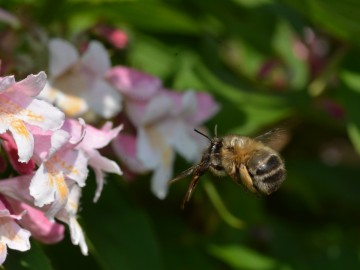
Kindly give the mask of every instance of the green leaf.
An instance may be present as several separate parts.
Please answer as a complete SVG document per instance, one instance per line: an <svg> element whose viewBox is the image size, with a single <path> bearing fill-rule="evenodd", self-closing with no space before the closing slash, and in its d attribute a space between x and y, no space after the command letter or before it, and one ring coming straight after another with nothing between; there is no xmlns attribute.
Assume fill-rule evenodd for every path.
<svg viewBox="0 0 360 270"><path fill-rule="evenodd" d="M244 246L237 245L217 246L213 245L209 247L209 252L214 256L221 260L227 264L233 269L257 269L255 270L286 269L283 267L279 268L280 264L273 259L257 252Z"/></svg>
<svg viewBox="0 0 360 270"><path fill-rule="evenodd" d="M34 241L31 244L31 250L24 252L19 252L14 250L8 249L8 256L4 265L6 269L21 269L36 270L40 269L45 270L51 270L53 269L48 258L47 257L42 248L41 245Z"/></svg>
<svg viewBox="0 0 360 270"><path fill-rule="evenodd" d="M285 0L282 2L288 3L298 11L311 20L315 28L321 27L331 34L341 39L348 40L360 45L358 37L360 33L360 26L359 22L360 14L360 2L356 0L345 0L341 1L335 0L326 0L328 1L320 0Z"/></svg>
<svg viewBox="0 0 360 270"><path fill-rule="evenodd" d="M235 87L222 81L213 73L210 70L203 66L197 68L199 77L207 84L207 89L219 99L221 104L222 99L224 105L219 113L216 117L222 119L222 122L218 125L231 127L231 130L226 131L246 135L253 134L265 126L268 126L289 116L293 112L283 97L275 95L260 94L254 88L247 91Z"/></svg>
<svg viewBox="0 0 360 270"><path fill-rule="evenodd" d="M84 207L84 211L79 214L83 217L84 227L89 240L92 246L91 251L104 269L127 269L131 270L150 269L162 269L160 257L160 251L150 221L143 211L132 202L122 188L116 185L115 179L108 179L108 183L105 188L99 202L91 206ZM87 194L86 200L91 204L93 194Z"/></svg>
<svg viewBox="0 0 360 270"><path fill-rule="evenodd" d="M353 144L357 152L360 154L360 125L359 125L355 123L351 122L347 124L347 129L349 136L349 137Z"/></svg>
<svg viewBox="0 0 360 270"><path fill-rule="evenodd" d="M358 73L347 71L343 71L341 74L341 78L344 84L342 91L340 94L343 100L347 114L347 130L349 137L353 144L357 152L360 154L360 115L359 111L360 97L360 74Z"/></svg>
<svg viewBox="0 0 360 270"><path fill-rule="evenodd" d="M191 17L172 7L164 3L150 2L129 1L119 2L113 1L105 2L97 1L95 2L85 2L69 4L64 8L62 16L63 14L67 16L66 20L68 20L72 28L77 28L79 27L75 24L84 17L91 18L93 19L89 20L89 27L103 18L108 22L122 25L129 24L136 28L148 31L161 33L196 34L199 30L199 26ZM103 17L105 13L107 17Z"/></svg>
<svg viewBox="0 0 360 270"><path fill-rule="evenodd" d="M282 57L282 59L288 67L291 74L290 82L290 86L295 89L303 89L307 83L308 75L308 70L306 62L298 58L294 53L294 42L295 34L293 30L291 29L289 24L285 21L282 20L278 23L276 31L273 37L273 46L278 54Z"/></svg>
<svg viewBox="0 0 360 270"><path fill-rule="evenodd" d="M346 85L354 91L360 93L360 74L352 71L347 70L343 70L340 74L342 78Z"/></svg>
<svg viewBox="0 0 360 270"><path fill-rule="evenodd" d="M138 34L130 48L129 58L129 62L130 66L153 75L159 77L163 79L167 77L174 72L174 66L177 60L176 50L172 49L156 39Z"/></svg>

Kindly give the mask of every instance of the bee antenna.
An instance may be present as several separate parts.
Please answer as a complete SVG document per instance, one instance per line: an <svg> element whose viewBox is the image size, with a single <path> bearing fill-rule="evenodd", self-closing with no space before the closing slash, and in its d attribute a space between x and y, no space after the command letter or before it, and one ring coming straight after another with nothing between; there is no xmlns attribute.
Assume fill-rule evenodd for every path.
<svg viewBox="0 0 360 270"><path fill-rule="evenodd" d="M196 129L194 129L194 131L208 139L211 143L212 141L212 139L205 134Z"/></svg>

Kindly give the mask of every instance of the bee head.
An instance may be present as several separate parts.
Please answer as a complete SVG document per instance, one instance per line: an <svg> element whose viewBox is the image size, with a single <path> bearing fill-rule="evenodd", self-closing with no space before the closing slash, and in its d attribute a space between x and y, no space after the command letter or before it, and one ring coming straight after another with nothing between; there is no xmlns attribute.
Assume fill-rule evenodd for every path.
<svg viewBox="0 0 360 270"><path fill-rule="evenodd" d="M200 131L196 129L194 129L194 131L208 139L210 142L210 144L209 149L210 153L218 152L218 151L222 144L222 140L217 136L217 125L215 125L214 134L215 136L212 138L211 138L205 134Z"/></svg>

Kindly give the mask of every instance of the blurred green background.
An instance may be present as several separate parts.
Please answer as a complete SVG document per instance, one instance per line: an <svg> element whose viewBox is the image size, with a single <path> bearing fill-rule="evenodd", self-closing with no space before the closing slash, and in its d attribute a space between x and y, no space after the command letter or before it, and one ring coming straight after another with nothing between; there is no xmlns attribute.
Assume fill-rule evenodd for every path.
<svg viewBox="0 0 360 270"><path fill-rule="evenodd" d="M2 50L0 54L1 59L12 57L21 62L27 54L37 52L31 46L35 28L45 30L49 36L79 40L88 38L99 39L93 29L100 23L123 29L129 36L129 46L123 50L116 50L107 44L114 64L124 64L159 77L163 80L166 87L180 91L188 89L203 90L214 96L221 106L221 111L206 125L211 131L216 123L220 134L234 133L253 136L279 125L289 131L290 140L282 152L289 176L277 193L265 198L259 198L238 188L229 178L216 178L206 173L185 211L180 209L180 204L190 179L184 180L172 186L166 200L160 201L150 193L150 175L141 176L129 183L119 177L109 176L100 201L94 205L91 200L95 190L93 178L88 180L84 193L79 214L90 248L90 256L82 256L78 247L72 245L68 235L59 245L47 246L32 242L32 249L26 254L11 250L5 265L5 269L127 269L131 270L152 269L262 269L360 269L360 85L360 2L353 0L232 0L222 1L214 0L80 1L11 0L1 1L2 7L25 21L28 28L16 29L19 38L10 55ZM227 213L215 203L210 191L214 185L229 213L246 223L243 228L234 228L226 218ZM43 49L19 74L24 74L47 62ZM175 175L190 165L178 156L174 171ZM3 49L8 26L0 25Z"/></svg>

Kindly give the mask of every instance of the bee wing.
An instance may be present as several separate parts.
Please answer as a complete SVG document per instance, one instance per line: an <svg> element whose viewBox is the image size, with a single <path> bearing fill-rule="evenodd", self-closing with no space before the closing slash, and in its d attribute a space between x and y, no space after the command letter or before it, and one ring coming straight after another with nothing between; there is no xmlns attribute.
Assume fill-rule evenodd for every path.
<svg viewBox="0 0 360 270"><path fill-rule="evenodd" d="M290 134L289 133L286 129L281 128L278 128L271 130L261 135L254 138L257 141L259 141L268 146L276 151L279 151L283 149L288 142L290 138Z"/></svg>

